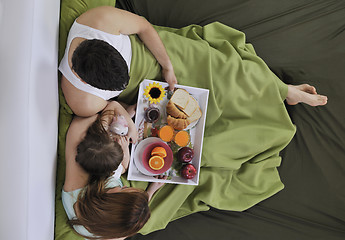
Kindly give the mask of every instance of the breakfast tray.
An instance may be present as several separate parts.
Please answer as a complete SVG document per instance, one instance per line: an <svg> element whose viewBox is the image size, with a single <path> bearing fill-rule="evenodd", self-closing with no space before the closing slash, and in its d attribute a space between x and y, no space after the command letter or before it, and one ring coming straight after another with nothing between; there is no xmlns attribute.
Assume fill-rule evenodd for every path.
<svg viewBox="0 0 345 240"><path fill-rule="evenodd" d="M197 121L192 123L185 129L190 135L190 142L188 146L194 149L194 157L191 163L196 167L197 173L195 177L191 179L186 179L181 176L180 171L182 164L177 159L177 152L179 148L174 142L169 142L167 143L172 150L174 159L171 167L161 175L167 175L167 179L161 179L155 178L153 174L148 173L140 166L139 161L141 161L142 156L139 152L143 151L142 146L145 145L143 141L148 142L162 141L158 136L159 128L167 124L166 121L166 105L172 94L168 90L168 84L164 82L160 82L146 79L140 84L135 119L135 124L139 133L139 138L137 143L132 145L131 156L128 171L128 180L155 182L161 182L177 184L198 185L203 142L204 130L205 125L209 90L181 85L176 85L176 88L182 88L189 92L198 102L203 115ZM165 94L162 100L158 103L154 104L160 111L160 116L157 122L153 123L148 123L144 118L145 109L152 105L144 95L144 91L146 87L154 83L158 83L165 89Z"/></svg>

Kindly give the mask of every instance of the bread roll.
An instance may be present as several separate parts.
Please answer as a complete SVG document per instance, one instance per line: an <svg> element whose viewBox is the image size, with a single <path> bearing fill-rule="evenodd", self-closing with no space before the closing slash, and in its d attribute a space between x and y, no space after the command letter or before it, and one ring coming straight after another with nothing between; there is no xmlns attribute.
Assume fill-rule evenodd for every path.
<svg viewBox="0 0 345 240"><path fill-rule="evenodd" d="M172 126L174 129L178 130L182 130L186 128L190 123L189 120L185 119L175 118L169 115L167 117L167 121L168 125Z"/></svg>
<svg viewBox="0 0 345 240"><path fill-rule="evenodd" d="M167 104L166 109L167 114L168 114L175 118L186 119L187 117L187 115L179 109L178 108L173 102L169 101Z"/></svg>

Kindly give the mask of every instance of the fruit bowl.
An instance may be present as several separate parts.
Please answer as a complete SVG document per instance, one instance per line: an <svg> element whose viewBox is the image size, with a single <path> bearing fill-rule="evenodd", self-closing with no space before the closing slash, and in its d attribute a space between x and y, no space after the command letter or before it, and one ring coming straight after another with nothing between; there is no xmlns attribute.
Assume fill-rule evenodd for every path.
<svg viewBox="0 0 345 240"><path fill-rule="evenodd" d="M155 137L148 137L140 142L136 147L133 156L133 160L136 167L141 173L148 176L152 176L159 175L163 173L168 170L171 166L173 161L173 155L172 151L168 145L159 138ZM149 167L148 163L152 149L157 146L162 146L166 151L167 155L164 159L165 163L162 169L158 170L154 170Z"/></svg>
<svg viewBox="0 0 345 240"><path fill-rule="evenodd" d="M173 153L171 149L167 144L162 141L157 141L146 146L142 154L142 164L146 170L153 174L158 175L163 173L167 171L171 167L173 160ZM149 160L151 157L151 151L156 147L163 147L166 151L167 155L164 159L164 166L159 170L153 170L149 165Z"/></svg>

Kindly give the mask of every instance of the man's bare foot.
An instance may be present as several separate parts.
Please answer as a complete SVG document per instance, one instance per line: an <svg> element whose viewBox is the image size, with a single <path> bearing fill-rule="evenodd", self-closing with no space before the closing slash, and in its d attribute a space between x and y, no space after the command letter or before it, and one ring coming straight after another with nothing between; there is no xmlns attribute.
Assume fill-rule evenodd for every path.
<svg viewBox="0 0 345 240"><path fill-rule="evenodd" d="M126 108L126 110L132 119L134 117L136 112L136 108L137 104L132 104L134 105L128 105Z"/></svg>
<svg viewBox="0 0 345 240"><path fill-rule="evenodd" d="M311 106L316 106L323 105L327 104L327 96L325 96L317 94L315 87L311 86L307 84L303 84L299 85L295 85L297 86L292 85L288 85L288 93L286 98L286 102L290 105L295 105L299 103L305 103Z"/></svg>

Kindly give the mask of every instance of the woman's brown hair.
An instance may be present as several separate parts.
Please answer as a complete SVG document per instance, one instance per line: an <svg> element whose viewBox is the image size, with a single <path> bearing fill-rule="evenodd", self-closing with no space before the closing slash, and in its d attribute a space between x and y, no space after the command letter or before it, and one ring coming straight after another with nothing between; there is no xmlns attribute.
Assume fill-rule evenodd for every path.
<svg viewBox="0 0 345 240"><path fill-rule="evenodd" d="M85 136L82 140L77 147L77 151L76 160L85 171L91 175L100 177L103 176L108 176L114 171L118 168L123 159L123 151L120 145L116 142L111 139L108 133L104 127L106 123L104 119L108 118L109 120L109 115L114 114L109 111L106 111L98 115L96 120L90 126L87 131Z"/></svg>
<svg viewBox="0 0 345 240"><path fill-rule="evenodd" d="M69 220L70 224L75 225L82 225L95 237L83 236L83 237L91 239L108 239L132 236L140 230L148 220L150 216L150 212L148 204L149 199L147 193L140 189L131 188L123 189L118 192L108 192L109 189L106 188L106 180L99 180L97 181L89 182L88 186L81 192L75 205L77 215L77 219Z"/></svg>

